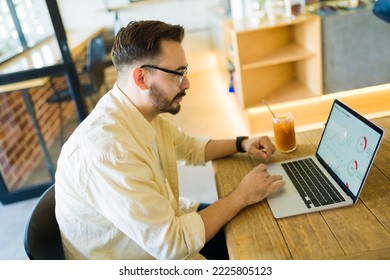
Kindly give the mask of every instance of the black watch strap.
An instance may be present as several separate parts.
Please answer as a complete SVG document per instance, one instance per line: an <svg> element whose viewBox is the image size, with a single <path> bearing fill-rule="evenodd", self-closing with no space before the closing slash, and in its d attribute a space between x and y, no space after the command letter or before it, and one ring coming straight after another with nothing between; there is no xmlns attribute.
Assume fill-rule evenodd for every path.
<svg viewBox="0 0 390 280"><path fill-rule="evenodd" d="M248 139L248 136L239 136L237 137L236 138L236 148L237 152L243 153L247 152L242 148L242 142L244 139Z"/></svg>

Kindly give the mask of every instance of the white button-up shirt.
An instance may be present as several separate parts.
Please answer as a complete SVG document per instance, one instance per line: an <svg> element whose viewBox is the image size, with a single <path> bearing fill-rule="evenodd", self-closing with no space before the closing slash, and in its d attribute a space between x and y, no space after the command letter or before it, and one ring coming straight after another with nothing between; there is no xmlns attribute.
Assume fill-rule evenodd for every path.
<svg viewBox="0 0 390 280"><path fill-rule="evenodd" d="M56 176L56 216L60 229L66 258L71 259L192 259L203 258L198 252L205 244L205 229L202 219L196 212L198 202L179 198L177 160L184 160L189 164L200 165L205 164L205 147L209 139L194 138L184 133L160 115L149 123L124 94L114 85L113 89L104 95L89 116L82 122L63 146L58 162Z"/></svg>

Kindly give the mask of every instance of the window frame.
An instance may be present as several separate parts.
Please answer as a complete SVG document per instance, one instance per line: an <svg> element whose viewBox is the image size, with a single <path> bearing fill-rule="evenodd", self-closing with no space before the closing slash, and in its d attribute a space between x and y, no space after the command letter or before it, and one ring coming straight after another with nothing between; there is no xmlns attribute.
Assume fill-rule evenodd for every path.
<svg viewBox="0 0 390 280"><path fill-rule="evenodd" d="M68 44L65 30L58 5L56 0L44 0L46 4L54 31L53 35L57 42L62 55L62 62L47 66L0 74L0 85L4 85L14 83L21 82L37 78L50 76L65 75L68 86L74 102L79 120L80 123L85 119L88 114L85 102L84 97L80 91L80 84ZM31 198L40 196L45 190L53 184L53 181L32 185L22 189L14 191L10 191L0 172L0 202L4 205Z"/></svg>

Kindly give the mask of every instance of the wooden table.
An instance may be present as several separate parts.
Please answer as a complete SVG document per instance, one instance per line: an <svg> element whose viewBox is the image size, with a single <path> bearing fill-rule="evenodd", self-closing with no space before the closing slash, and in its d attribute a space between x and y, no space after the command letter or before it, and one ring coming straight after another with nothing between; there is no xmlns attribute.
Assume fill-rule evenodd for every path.
<svg viewBox="0 0 390 280"><path fill-rule="evenodd" d="M226 235L230 259L354 259L390 259L390 116L372 120L385 130L385 136L364 187L358 203L349 207L278 219L274 218L266 200L246 208L225 226ZM218 195L222 197L228 194L254 166L258 165L260 161L245 154L237 154L237 155L213 161ZM314 154L323 130L319 129L297 133L297 150L289 154L275 153L271 161L277 161L307 155Z"/></svg>

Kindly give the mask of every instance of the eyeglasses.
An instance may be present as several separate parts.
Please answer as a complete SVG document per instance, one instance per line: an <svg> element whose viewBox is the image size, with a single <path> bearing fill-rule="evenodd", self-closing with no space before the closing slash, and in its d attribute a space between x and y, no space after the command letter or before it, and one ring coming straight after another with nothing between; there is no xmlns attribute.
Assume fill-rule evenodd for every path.
<svg viewBox="0 0 390 280"><path fill-rule="evenodd" d="M163 72L171 74L180 76L179 81L179 86L181 86L183 80L186 75L187 75L188 71L187 67L184 68L182 72L171 70L167 69L152 65L143 65L139 67L141 68L145 68L145 67L159 70Z"/></svg>

